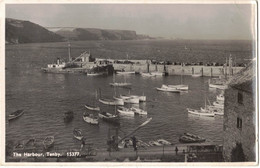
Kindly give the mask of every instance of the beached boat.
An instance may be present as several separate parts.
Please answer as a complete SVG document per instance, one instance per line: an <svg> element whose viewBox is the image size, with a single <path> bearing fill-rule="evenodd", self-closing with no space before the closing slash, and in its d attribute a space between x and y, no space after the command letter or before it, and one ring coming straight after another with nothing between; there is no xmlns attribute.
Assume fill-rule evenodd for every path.
<svg viewBox="0 0 260 168"><path fill-rule="evenodd" d="M17 118L24 114L24 110L18 110L8 115L8 120L12 120Z"/></svg>
<svg viewBox="0 0 260 168"><path fill-rule="evenodd" d="M93 115L94 114L89 114L85 112L83 116L84 121L90 124L97 125L99 124L98 119L99 118Z"/></svg>
<svg viewBox="0 0 260 168"><path fill-rule="evenodd" d="M100 102L107 105L124 105L124 101L122 104L122 101L114 100L107 99L101 98L100 97L99 102Z"/></svg>
<svg viewBox="0 0 260 168"><path fill-rule="evenodd" d="M199 143L204 142L207 140L204 138L202 138L196 135L188 133L183 133L185 134L179 137L179 141L182 143Z"/></svg>
<svg viewBox="0 0 260 168"><path fill-rule="evenodd" d="M68 111L64 113L64 122L68 122L72 120L74 117L73 111Z"/></svg>
<svg viewBox="0 0 260 168"><path fill-rule="evenodd" d="M111 114L107 112L102 112L98 114L99 118L100 118L105 121L113 124L120 125L119 119L118 115Z"/></svg>
<svg viewBox="0 0 260 168"><path fill-rule="evenodd" d="M135 114L142 115L147 115L147 111L143 110L139 108L132 107L131 109Z"/></svg>
<svg viewBox="0 0 260 168"><path fill-rule="evenodd" d="M48 136L44 139L43 144L43 145L45 149L49 149L49 148L53 147L54 143L54 136Z"/></svg>
<svg viewBox="0 0 260 168"><path fill-rule="evenodd" d="M132 116L136 115L134 114L136 113L129 108L121 107L116 110L120 113L119 114L123 115Z"/></svg>
<svg viewBox="0 0 260 168"><path fill-rule="evenodd" d="M155 77L157 75L147 72L149 73L141 73L141 76L146 77Z"/></svg>
<svg viewBox="0 0 260 168"><path fill-rule="evenodd" d="M147 143L151 146L162 146L164 145L156 141L150 141Z"/></svg>
<svg viewBox="0 0 260 168"><path fill-rule="evenodd" d="M206 111L197 110L189 108L187 108L188 113L190 113L196 115L208 117L214 117L214 113Z"/></svg>
<svg viewBox="0 0 260 168"><path fill-rule="evenodd" d="M168 141L164 139L158 139L157 142L163 145L170 145L173 144Z"/></svg>
<svg viewBox="0 0 260 168"><path fill-rule="evenodd" d="M73 135L75 139L76 138L78 140L82 140L83 137L81 129L76 129L76 127L73 131Z"/></svg>
<svg viewBox="0 0 260 168"><path fill-rule="evenodd" d="M100 111L100 107L98 107L90 105L85 104L85 108L86 108L93 111Z"/></svg>
<svg viewBox="0 0 260 168"><path fill-rule="evenodd" d="M176 88L167 87L166 85L162 85L162 87L160 88L155 88L159 91L169 92L180 93L180 90Z"/></svg>

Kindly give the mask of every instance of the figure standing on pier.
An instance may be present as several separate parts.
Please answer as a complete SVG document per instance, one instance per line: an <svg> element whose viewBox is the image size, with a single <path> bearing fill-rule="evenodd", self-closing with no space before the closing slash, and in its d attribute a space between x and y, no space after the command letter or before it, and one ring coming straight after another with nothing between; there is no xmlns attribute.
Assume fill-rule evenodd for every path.
<svg viewBox="0 0 260 168"><path fill-rule="evenodd" d="M176 155L178 154L178 150L177 145L175 149Z"/></svg>
<svg viewBox="0 0 260 168"><path fill-rule="evenodd" d="M137 149L136 142L137 141L135 136L132 137L134 151L138 150Z"/></svg>
<svg viewBox="0 0 260 168"><path fill-rule="evenodd" d="M81 147L80 152L82 150L85 145L85 137L83 137L81 141Z"/></svg>

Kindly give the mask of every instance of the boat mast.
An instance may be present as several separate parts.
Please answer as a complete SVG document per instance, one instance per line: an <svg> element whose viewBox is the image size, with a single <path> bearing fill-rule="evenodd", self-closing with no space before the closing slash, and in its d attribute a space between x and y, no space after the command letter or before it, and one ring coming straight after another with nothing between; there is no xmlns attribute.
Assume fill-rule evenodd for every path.
<svg viewBox="0 0 260 168"><path fill-rule="evenodd" d="M68 46L68 50L69 62L71 61L71 47L70 49L71 46L69 41Z"/></svg>

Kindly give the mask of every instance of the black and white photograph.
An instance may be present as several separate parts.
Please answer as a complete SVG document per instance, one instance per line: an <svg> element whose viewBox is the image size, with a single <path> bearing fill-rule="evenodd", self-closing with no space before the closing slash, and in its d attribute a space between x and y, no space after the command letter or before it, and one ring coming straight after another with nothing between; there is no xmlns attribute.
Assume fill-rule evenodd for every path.
<svg viewBox="0 0 260 168"><path fill-rule="evenodd" d="M72 163L128 163L170 164L183 163L190 165L197 163L239 163L247 165L258 165L258 130L257 39L257 1L232 1L220 2L207 0L182 3L178 1L149 3L149 1L142 2L106 2L98 3L85 1L63 1L54 3L42 1L33 2L19 1L3 2L4 14L2 18L5 31L4 55L2 93L5 100L1 103L3 142L2 146L4 164L21 163L41 163L45 164L61 162Z"/></svg>

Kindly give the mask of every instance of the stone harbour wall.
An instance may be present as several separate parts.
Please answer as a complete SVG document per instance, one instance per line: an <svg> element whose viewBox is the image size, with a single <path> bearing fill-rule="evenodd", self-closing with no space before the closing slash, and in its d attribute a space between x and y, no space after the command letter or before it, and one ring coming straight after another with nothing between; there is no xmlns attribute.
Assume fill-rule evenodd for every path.
<svg viewBox="0 0 260 168"><path fill-rule="evenodd" d="M181 74L185 75L200 74L203 76L218 76L226 74L229 74L229 69L228 67L226 72L224 67L223 69L223 66L191 66L171 65L166 65L166 71L167 71L169 75L181 75ZM146 64L132 64L134 65L128 64L113 64L115 70L120 70L124 69L126 71L130 71L130 70L138 72L147 72L148 68L148 65ZM149 71L152 72L158 70L156 71L163 72L164 70L164 65L158 65L150 64L149 67ZM244 67L233 67L230 73L230 74L234 74L236 73Z"/></svg>

